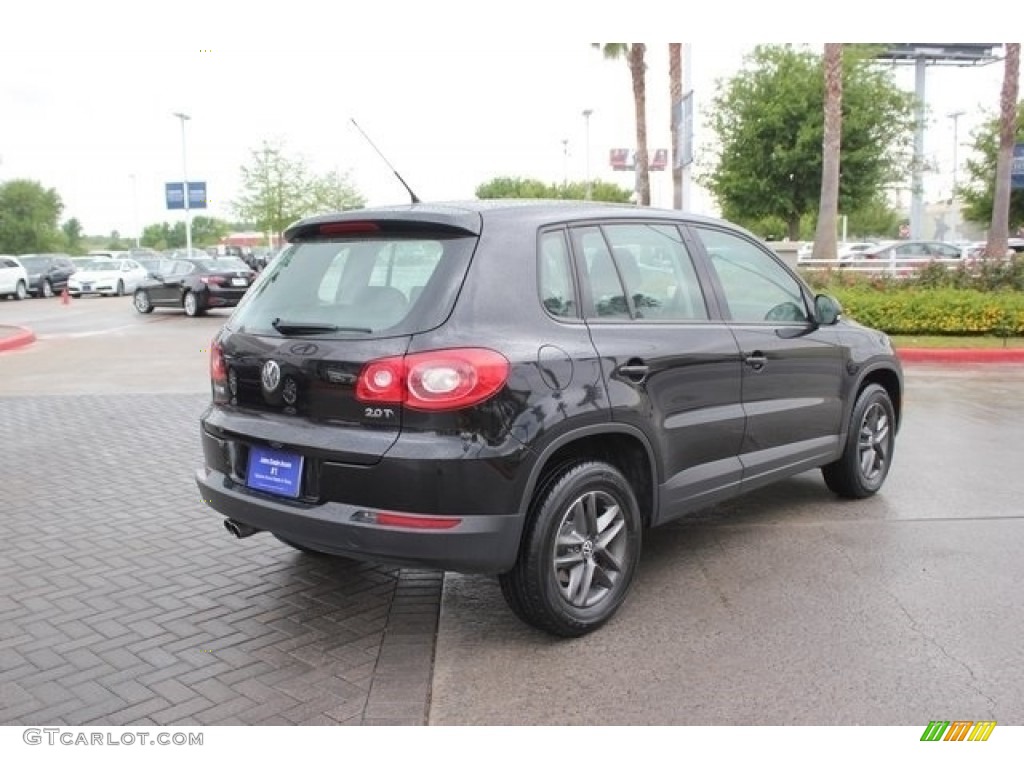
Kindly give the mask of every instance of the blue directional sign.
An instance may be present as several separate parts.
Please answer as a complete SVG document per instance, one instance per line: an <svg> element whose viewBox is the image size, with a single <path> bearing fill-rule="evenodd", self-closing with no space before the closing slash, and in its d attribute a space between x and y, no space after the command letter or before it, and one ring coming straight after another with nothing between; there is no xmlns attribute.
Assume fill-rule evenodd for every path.
<svg viewBox="0 0 1024 768"><path fill-rule="evenodd" d="M165 184L166 207L170 210L181 210L185 209L184 196L184 184L180 182L170 182ZM189 202L188 209L207 209L206 181L193 181L188 183Z"/></svg>
<svg viewBox="0 0 1024 768"><path fill-rule="evenodd" d="M1012 167L1011 184L1011 189L1024 189L1024 143L1015 143Z"/></svg>

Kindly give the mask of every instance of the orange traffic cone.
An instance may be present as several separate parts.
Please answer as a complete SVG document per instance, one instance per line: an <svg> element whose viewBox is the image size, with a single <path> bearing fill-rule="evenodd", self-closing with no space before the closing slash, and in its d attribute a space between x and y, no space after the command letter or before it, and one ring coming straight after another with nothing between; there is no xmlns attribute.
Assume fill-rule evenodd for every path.
<svg viewBox="0 0 1024 768"><path fill-rule="evenodd" d="M68 289L65 287L62 292L61 297L61 302L63 305L67 305L70 303Z"/></svg>

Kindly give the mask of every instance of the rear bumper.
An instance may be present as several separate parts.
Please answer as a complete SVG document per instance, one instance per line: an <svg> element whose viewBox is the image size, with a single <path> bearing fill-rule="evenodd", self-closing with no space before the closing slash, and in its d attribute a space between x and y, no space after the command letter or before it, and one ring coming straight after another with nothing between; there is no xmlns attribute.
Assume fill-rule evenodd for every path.
<svg viewBox="0 0 1024 768"><path fill-rule="evenodd" d="M510 570L516 559L523 520L519 515L483 515L461 516L457 526L444 530L407 529L360 521L366 512L389 512L364 506L332 502L313 504L274 498L266 494L250 490L221 472L208 468L196 472L196 479L203 501L220 514L261 530L269 531L292 542L315 550L358 559L471 573L501 573Z"/></svg>

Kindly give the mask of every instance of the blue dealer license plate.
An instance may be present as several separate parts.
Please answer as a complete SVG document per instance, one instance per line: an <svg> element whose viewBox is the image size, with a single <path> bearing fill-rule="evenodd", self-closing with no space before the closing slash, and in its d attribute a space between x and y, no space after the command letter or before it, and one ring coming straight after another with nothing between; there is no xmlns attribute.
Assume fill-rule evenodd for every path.
<svg viewBox="0 0 1024 768"><path fill-rule="evenodd" d="M293 453L255 446L250 448L246 482L248 487L286 497L296 498L300 495L303 457Z"/></svg>

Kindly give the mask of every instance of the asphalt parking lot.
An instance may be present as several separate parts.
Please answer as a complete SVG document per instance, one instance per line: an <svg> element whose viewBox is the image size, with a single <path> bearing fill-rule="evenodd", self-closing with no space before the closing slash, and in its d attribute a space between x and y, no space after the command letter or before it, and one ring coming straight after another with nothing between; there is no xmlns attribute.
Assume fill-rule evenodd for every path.
<svg viewBox="0 0 1024 768"><path fill-rule="evenodd" d="M934 719L993 719L1010 725L1024 721L1024 622L1019 595L1024 523L1017 443L1024 432L1024 365L908 366L906 416L893 471L882 494L863 503L838 503L813 472L649 534L635 590L621 612L603 630L579 640L559 641L520 625L507 610L493 580L367 565L304 555L263 534L236 542L200 500L191 475L201 460L196 421L208 399L205 346L227 315L192 320L171 312L138 317L126 299L0 302L0 324L33 326L36 343L0 354L0 433L3 437L3 536L0 540L0 724L824 724L923 725Z"/></svg>

